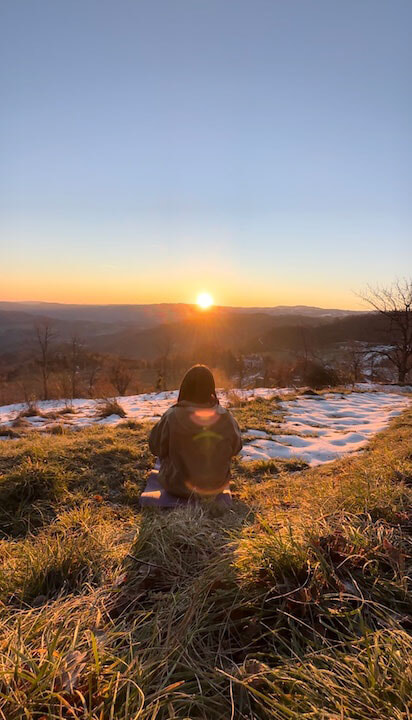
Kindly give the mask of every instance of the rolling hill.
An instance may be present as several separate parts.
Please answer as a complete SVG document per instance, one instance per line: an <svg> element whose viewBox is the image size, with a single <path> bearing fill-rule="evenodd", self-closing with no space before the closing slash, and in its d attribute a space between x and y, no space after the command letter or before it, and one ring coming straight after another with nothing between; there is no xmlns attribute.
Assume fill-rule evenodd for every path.
<svg viewBox="0 0 412 720"><path fill-rule="evenodd" d="M199 347L218 346L221 350L250 351L256 343L257 350L261 350L261 335L269 348L271 341L271 332L276 334L276 328L285 327L284 335L296 335L296 327L307 327L333 323L343 317L359 317L355 312L299 306L266 308L240 308L216 307L206 313L201 313L196 306L184 304L136 305L68 305L53 303L24 303L0 302L0 354L17 352L33 347L35 343L34 327L39 323L50 323L58 342L65 342L76 333L91 350L149 359L165 353L166 347L173 353L192 353Z"/></svg>

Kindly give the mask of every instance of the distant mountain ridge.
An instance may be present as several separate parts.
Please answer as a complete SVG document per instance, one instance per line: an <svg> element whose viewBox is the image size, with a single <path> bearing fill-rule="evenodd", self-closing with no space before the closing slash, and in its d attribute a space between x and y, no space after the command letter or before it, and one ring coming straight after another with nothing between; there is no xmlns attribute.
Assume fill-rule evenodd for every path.
<svg viewBox="0 0 412 720"><path fill-rule="evenodd" d="M362 314L366 311L354 310L348 310L332 308L331 309L314 306L297 305L293 306L279 305L280 306L268 307L225 307L224 309L234 312L255 313L261 313L284 316L289 315L293 316L294 315L311 317L315 318L320 317L329 317L333 318L344 317L351 315Z"/></svg>
<svg viewBox="0 0 412 720"><path fill-rule="evenodd" d="M84 322L118 323L124 326L135 325L141 329L188 319L198 314L199 310L195 304L177 303L100 305L96 304L89 305L40 302L22 302L0 301L0 311L13 312L23 312L32 315L73 322L79 321ZM214 306L214 313L230 313L282 315L296 315L317 318L336 318L359 313L361 311L322 308L309 306L298 305L294 306L248 307Z"/></svg>

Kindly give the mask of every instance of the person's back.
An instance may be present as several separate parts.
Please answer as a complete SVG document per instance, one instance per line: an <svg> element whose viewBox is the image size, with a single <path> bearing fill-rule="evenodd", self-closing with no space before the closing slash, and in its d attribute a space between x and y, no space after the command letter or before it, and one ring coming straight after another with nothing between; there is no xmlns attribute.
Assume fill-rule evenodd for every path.
<svg viewBox="0 0 412 720"><path fill-rule="evenodd" d="M159 480L166 490L180 497L187 497L194 492L201 494L218 494L229 482L231 458L239 452L242 446L239 427L230 412L221 406L217 400L213 376L206 366L194 366L186 375L182 383L177 404L169 408L150 433L149 444L152 453L160 459Z"/></svg>

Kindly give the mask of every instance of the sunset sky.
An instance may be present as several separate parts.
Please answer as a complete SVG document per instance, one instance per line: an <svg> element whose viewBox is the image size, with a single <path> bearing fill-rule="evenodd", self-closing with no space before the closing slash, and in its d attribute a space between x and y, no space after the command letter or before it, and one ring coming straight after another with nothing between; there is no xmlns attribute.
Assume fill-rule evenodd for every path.
<svg viewBox="0 0 412 720"><path fill-rule="evenodd" d="M2 0L0 23L0 65L2 110L0 114L0 300L38 300L91 303L193 302L200 291L210 292L218 304L245 305L304 304L352 308L361 306L354 293L367 284L387 283L410 272L412 257L412 150L411 135L412 3L408 0L35 0Z"/></svg>

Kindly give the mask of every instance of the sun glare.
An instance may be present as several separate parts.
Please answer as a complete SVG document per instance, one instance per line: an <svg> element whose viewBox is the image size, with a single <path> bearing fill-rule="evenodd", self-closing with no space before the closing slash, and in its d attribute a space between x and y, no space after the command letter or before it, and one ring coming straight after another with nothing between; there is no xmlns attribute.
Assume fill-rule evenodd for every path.
<svg viewBox="0 0 412 720"><path fill-rule="evenodd" d="M213 304L213 299L211 295L210 294L206 292L201 292L197 297L197 301L196 299L197 304L201 309L205 310L210 308Z"/></svg>

